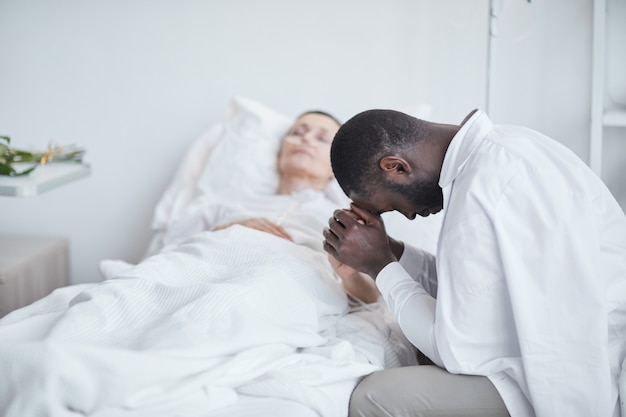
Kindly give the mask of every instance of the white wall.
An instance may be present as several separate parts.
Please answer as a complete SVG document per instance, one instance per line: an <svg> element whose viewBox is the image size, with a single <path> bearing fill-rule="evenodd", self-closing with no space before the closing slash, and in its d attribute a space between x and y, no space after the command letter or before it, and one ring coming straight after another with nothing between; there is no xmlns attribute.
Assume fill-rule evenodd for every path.
<svg viewBox="0 0 626 417"><path fill-rule="evenodd" d="M425 103L432 106L432 120L457 124L472 108L484 106L485 94L488 0L318 0L314 2L301 0L131 0L89 1L79 0L0 0L0 134L11 135L15 147L42 149L51 141L84 145L93 172L90 177L33 198L0 197L0 235L61 235L70 239L72 282L98 281L97 263L103 258L120 258L134 263L141 257L149 241L152 210L188 144L210 125L223 118L230 96L244 94L293 116L309 108L323 108L344 119L366 108L381 107L410 111ZM525 124L550 134L587 160L589 120L592 0L506 0L499 22L502 38L497 41L496 90L492 118L497 122ZM626 142L613 141L607 145L619 162L609 161L608 178L624 178L623 156ZM617 197L626 206L626 189L620 188Z"/></svg>

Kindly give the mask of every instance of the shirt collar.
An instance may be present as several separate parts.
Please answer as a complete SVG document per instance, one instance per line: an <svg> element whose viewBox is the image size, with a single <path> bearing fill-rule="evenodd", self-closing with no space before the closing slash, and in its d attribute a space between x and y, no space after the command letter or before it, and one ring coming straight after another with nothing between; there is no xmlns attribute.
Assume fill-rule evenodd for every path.
<svg viewBox="0 0 626 417"><path fill-rule="evenodd" d="M443 189L449 186L454 180L463 167L466 162L473 151L482 141L488 133L493 128L493 124L485 113L480 110L473 110L467 118L459 130L453 138L445 154L439 181L439 186Z"/></svg>

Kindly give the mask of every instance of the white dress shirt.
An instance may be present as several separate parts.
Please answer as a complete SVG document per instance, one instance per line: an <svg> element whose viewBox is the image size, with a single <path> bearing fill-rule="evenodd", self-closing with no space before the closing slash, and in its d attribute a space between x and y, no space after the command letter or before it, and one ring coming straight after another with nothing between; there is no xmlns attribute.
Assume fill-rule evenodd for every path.
<svg viewBox="0 0 626 417"><path fill-rule="evenodd" d="M501 395L512 417L618 417L618 377L626 352L626 216L600 179L576 156L561 144L535 131L522 127L493 125L484 113L477 111L461 128L447 150L439 183L444 192L444 215L436 257L407 246L400 262L387 265L377 277L377 285L408 339L438 364L453 373L484 375L490 379Z"/></svg>

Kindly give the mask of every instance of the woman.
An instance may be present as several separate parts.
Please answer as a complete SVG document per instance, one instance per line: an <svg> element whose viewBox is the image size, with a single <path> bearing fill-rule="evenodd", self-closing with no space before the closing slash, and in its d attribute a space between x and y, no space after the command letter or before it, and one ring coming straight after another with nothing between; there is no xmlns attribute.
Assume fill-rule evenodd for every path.
<svg viewBox="0 0 626 417"><path fill-rule="evenodd" d="M302 113L284 136L277 160L279 182L275 195L256 195L244 194L235 189L229 192L208 193L195 200L183 215L169 227L163 238L164 251L171 250L189 237L206 230L220 231L236 224L268 233L322 251L322 231L329 217L337 207L337 202L329 198L326 192L334 180L330 159L330 148L335 134L340 126L340 122L328 113L316 110ZM337 262L332 256L328 258L341 280L352 301L370 303L376 302L380 294L371 278Z"/></svg>
<svg viewBox="0 0 626 417"><path fill-rule="evenodd" d="M315 201L324 212L326 203L332 203L322 195L333 177L330 161L330 145L340 125L335 118L326 113L318 111L310 111L302 114L295 122L284 137L277 161L279 176L279 183L276 196L289 196L285 198L270 196L271 205L275 205L279 214L277 218L258 217L238 220L217 225L213 230L219 230L237 224L274 234L287 239L294 239L281 224L288 213L283 210L297 204L299 208L306 201ZM317 213L319 209L312 212ZM305 197L301 196L308 193Z"/></svg>

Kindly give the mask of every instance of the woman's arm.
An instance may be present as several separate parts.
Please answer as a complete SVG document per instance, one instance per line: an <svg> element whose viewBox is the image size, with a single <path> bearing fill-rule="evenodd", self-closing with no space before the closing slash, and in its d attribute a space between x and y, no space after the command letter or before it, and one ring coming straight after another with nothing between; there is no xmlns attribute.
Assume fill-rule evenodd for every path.
<svg viewBox="0 0 626 417"><path fill-rule="evenodd" d="M221 224L212 229L215 231L221 230L237 224L254 229L272 234L279 237L289 240L293 240L291 237L283 227L265 218L250 218L252 219L247 219Z"/></svg>
<svg viewBox="0 0 626 417"><path fill-rule="evenodd" d="M329 262L342 281L343 286L350 298L355 302L373 303L378 301L380 294L374 280L366 274L361 273L350 267L337 261L333 256L328 255Z"/></svg>

